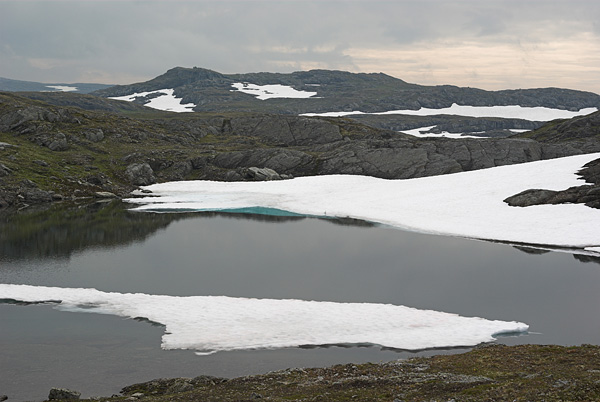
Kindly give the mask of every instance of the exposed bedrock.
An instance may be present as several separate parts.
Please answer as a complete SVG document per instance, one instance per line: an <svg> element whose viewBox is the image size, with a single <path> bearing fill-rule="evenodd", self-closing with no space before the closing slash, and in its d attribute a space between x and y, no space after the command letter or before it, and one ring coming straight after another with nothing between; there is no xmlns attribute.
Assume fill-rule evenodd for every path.
<svg viewBox="0 0 600 402"><path fill-rule="evenodd" d="M534 205L551 204L580 203L590 207L600 209L600 158L586 164L582 170L578 174L589 184L571 187L565 190L557 191L541 189L529 189L505 199L504 201L511 206L520 207L525 207Z"/></svg>

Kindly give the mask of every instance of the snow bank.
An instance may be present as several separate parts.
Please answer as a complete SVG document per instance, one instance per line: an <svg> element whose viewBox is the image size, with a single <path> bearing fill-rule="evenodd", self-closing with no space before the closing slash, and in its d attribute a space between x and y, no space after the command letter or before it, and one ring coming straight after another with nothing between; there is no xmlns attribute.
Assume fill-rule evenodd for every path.
<svg viewBox="0 0 600 402"><path fill-rule="evenodd" d="M402 133L418 137L424 138L428 137L433 138L449 138L453 139L470 138L475 138L477 139L486 138L488 137L478 136L464 135L461 133L451 133L444 131L440 133L430 133L426 132L437 126L429 126L417 128L409 130L405 130L401 131Z"/></svg>
<svg viewBox="0 0 600 402"><path fill-rule="evenodd" d="M159 96L153 98L148 102L143 105L149 107L159 110L177 112L193 112L193 109L196 105L192 103L185 104L181 104L182 98L176 98L174 94L174 89L162 89L154 91L135 93L130 95L115 97L110 97L110 99L129 101L133 101L139 97L145 97L152 94L162 94Z"/></svg>
<svg viewBox="0 0 600 402"><path fill-rule="evenodd" d="M238 91L256 96L258 99L263 100L274 98L308 98L317 94L317 92L299 91L291 87L278 84L270 85L259 85L247 83L234 83L232 86Z"/></svg>
<svg viewBox="0 0 600 402"><path fill-rule="evenodd" d="M49 85L46 85L46 87L50 88L56 91L62 92L66 92L77 91L78 87L68 86Z"/></svg>
<svg viewBox="0 0 600 402"><path fill-rule="evenodd" d="M366 113L358 111L350 112L305 113L301 116L320 116L337 117L360 114L384 115L397 114L421 116L440 115L454 115L472 117L487 117L510 118L517 118L532 121L550 121L556 119L566 119L596 112L598 108L588 108L582 109L576 112L564 110L541 107L524 107L516 105L510 106L491 106L487 107L479 106L462 106L454 103L451 107L438 109L422 108L418 110L397 110L375 113Z"/></svg>
<svg viewBox="0 0 600 402"><path fill-rule="evenodd" d="M258 207L273 208L307 215L322 216L350 217L384 224L408 230L462 237L567 247L587 248L593 251L600 247L600 211L581 204L544 205L522 208L509 206L502 200L530 188L559 190L585 183L574 174L587 162L600 158L600 153L596 153L446 175L406 180L388 180L362 176L341 175L306 177L270 182L220 182L198 181L169 182L144 187L153 192L153 196L126 200L131 203L141 204L135 209L158 211L197 210L219 210Z"/></svg>
<svg viewBox="0 0 600 402"><path fill-rule="evenodd" d="M161 347L168 349L194 349L204 352L247 349L280 348L307 345L348 344L372 344L395 348L412 350L441 347L470 346L494 340L493 335L505 333L526 332L529 326L518 322L492 321L480 318L463 317L453 314L386 304L321 302L314 301L236 298L221 296L205 296L179 297L158 295L107 293L92 289L79 289L22 285L0 284L0 299L10 299L27 302L60 301L58 308L69 311L80 311L110 314L132 318L143 317L166 326Z"/></svg>

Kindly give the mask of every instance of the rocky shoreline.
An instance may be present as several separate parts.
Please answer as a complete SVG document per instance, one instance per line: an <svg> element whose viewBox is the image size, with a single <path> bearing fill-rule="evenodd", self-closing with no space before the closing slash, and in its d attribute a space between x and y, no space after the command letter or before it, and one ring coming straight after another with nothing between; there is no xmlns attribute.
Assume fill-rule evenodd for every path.
<svg viewBox="0 0 600 402"><path fill-rule="evenodd" d="M360 121L346 118L314 118L285 115L236 113L181 116L159 111L100 112L70 107L57 107L16 94L0 94L0 207L16 206L20 208L39 203L87 198L124 197L137 187L154 183L178 180L256 181L285 179L293 177L338 174L364 175L388 179L405 179L439 175L600 151L600 142L597 138L600 112L558 124L554 122L526 135L504 138L465 139L419 138L365 124ZM458 117L455 124L463 124ZM136 112L140 117L129 117ZM473 121L466 123L472 129ZM551 132L559 132L552 138Z"/></svg>
<svg viewBox="0 0 600 402"><path fill-rule="evenodd" d="M399 402L406 401L529 401L533 400L556 401L591 401L600 399L600 346L584 345L573 347L550 345L527 345L509 346L498 344L484 344L466 353L415 358L384 363L346 364L323 368L297 368L231 379L203 376L188 378L158 379L124 387L119 395L86 399L90 401L242 401L376 401ZM79 400L79 392L55 389L50 392L49 400Z"/></svg>

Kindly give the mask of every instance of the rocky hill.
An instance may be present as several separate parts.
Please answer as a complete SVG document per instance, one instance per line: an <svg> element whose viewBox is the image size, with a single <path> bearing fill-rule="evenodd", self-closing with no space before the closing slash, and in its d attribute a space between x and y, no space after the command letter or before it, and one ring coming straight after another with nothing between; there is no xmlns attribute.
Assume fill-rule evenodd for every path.
<svg viewBox="0 0 600 402"><path fill-rule="evenodd" d="M0 93L0 206L21 205L84 197L124 196L137 186L166 181L188 179L233 180L268 180L310 175L335 174L359 174L391 179L429 176L584 153L600 151L599 136L547 142L521 138L501 139L469 139L419 138L362 124L356 120L344 118L317 118L283 115L248 113L168 113L145 108L138 116L134 110L128 115L107 111L91 111L69 106L57 106L10 93ZM105 105L119 104L123 102L104 99Z"/></svg>
<svg viewBox="0 0 600 402"><path fill-rule="evenodd" d="M556 120L547 124L543 127L535 131L513 135L514 138L525 138L548 142L561 142L566 141L581 140L600 137L600 111L588 115L577 117L570 119Z"/></svg>
<svg viewBox="0 0 600 402"><path fill-rule="evenodd" d="M120 85L94 92L96 96L115 97L170 88L175 89L175 95L183 99L183 103L194 103L196 111L245 111L290 114L314 112L348 111L379 112L402 109L437 108L449 107L453 104L477 106L516 105L527 106L541 106L569 110L578 110L589 107L600 107L600 95L588 92L554 88L491 91L447 85L437 86L423 86L409 83L382 73L372 74L358 74L340 71L318 70L296 72L288 74L270 73L225 74L201 68L188 68L176 67L149 81L128 85ZM317 92L314 96L306 98L274 98L262 100L234 88L234 83L248 83L258 85L284 85L303 92ZM140 96L136 101L143 104L153 95Z"/></svg>
<svg viewBox="0 0 600 402"><path fill-rule="evenodd" d="M41 91L45 92L52 91L60 92L65 91L71 91L77 93L88 93L110 87L112 85L89 83L76 83L72 84L58 83L44 83L29 81L16 80L0 77L0 91L18 92L19 91Z"/></svg>

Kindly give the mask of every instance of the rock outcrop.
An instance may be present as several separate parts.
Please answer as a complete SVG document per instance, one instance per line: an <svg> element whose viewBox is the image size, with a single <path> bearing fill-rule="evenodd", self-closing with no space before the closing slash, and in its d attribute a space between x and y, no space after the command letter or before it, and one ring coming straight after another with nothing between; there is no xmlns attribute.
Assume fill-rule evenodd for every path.
<svg viewBox="0 0 600 402"><path fill-rule="evenodd" d="M589 183L593 183L590 185L584 185L571 187L565 190L558 191L539 189L529 189L505 199L504 201L511 206L522 207L526 207L534 205L551 204L580 203L590 207L600 209L600 158L585 165L583 169L578 174L584 178Z"/></svg>
<svg viewBox="0 0 600 402"><path fill-rule="evenodd" d="M156 182L156 178L154 176L154 172L148 163L136 163L126 166L125 174L131 184L138 186L150 185Z"/></svg>
<svg viewBox="0 0 600 402"><path fill-rule="evenodd" d="M52 388L49 393L48 400L80 400L81 393L76 391L60 388Z"/></svg>

